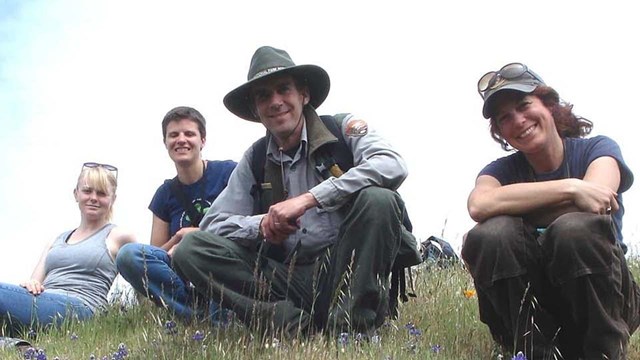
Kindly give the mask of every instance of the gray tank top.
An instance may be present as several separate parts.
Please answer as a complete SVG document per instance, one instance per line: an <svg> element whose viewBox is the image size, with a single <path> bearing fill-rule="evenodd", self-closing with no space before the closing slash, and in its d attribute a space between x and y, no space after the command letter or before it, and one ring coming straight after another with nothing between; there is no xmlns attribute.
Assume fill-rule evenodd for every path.
<svg viewBox="0 0 640 360"><path fill-rule="evenodd" d="M67 241L74 230L67 231L60 235L54 242L46 257L45 264L45 270L46 276L43 284L45 290L78 298L94 311L107 303L107 295L117 273L117 268L108 251L105 241L110 232L116 225L108 224L87 238L75 244L68 244Z"/></svg>

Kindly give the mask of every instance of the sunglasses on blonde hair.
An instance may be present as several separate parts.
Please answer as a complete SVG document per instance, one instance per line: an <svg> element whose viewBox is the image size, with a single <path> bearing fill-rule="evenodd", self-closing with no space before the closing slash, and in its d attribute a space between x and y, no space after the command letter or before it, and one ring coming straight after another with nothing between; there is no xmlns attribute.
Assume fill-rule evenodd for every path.
<svg viewBox="0 0 640 360"><path fill-rule="evenodd" d="M105 164L94 162L85 162L82 167L83 169L86 168L96 168L100 167L108 171L116 173L115 174L116 180L117 182L118 175L118 171L117 167L109 164Z"/></svg>

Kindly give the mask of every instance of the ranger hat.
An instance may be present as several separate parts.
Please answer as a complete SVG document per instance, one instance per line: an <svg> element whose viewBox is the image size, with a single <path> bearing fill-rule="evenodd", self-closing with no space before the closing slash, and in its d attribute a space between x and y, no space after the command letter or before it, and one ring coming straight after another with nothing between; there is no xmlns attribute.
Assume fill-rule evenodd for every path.
<svg viewBox="0 0 640 360"><path fill-rule="evenodd" d="M293 75L296 79L301 80L305 83L308 88L310 95L310 99L309 104L317 109L324 101L328 94L330 86L330 80L326 71L320 67L315 65L296 65L286 51L267 46L264 46L257 49L252 58L247 78L247 82L228 93L223 100L224 104L228 110L239 117L250 121L257 122L261 121L256 116L252 110L253 105L250 93L251 86L259 80L267 78L271 76L287 74Z"/></svg>

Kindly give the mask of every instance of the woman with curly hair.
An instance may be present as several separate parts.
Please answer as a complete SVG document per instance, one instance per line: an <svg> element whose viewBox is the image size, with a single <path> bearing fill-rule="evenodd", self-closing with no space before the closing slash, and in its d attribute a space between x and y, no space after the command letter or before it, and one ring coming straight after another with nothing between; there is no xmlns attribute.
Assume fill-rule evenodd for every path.
<svg viewBox="0 0 640 360"><path fill-rule="evenodd" d="M618 143L605 136L586 137L594 124L574 114L571 105L562 101L556 91L545 84L540 77L521 63L513 63L483 75L478 84L478 90L484 101L483 116L490 119L490 135L506 150L516 150L511 154L492 162L481 170L468 200L468 213L478 223L466 236L461 253L473 277L477 291L481 321L487 324L495 340L510 351L524 353L528 359L558 358L615 359L625 358L629 337L639 325L639 291L626 264L624 255L626 251L621 232L624 209L622 195L633 184L633 174L624 161Z"/></svg>

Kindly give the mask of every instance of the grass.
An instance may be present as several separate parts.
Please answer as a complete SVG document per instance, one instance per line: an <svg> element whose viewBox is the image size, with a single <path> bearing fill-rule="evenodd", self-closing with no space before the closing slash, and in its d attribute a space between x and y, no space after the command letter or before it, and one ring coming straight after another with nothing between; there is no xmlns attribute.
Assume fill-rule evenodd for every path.
<svg viewBox="0 0 640 360"><path fill-rule="evenodd" d="M388 322L378 332L379 337L359 342L352 333L343 339L318 336L306 339L281 339L267 338L248 331L236 322L225 328L214 327L204 323L187 324L176 321L172 332L167 329L166 322L173 320L169 313L146 302L126 310L116 306L109 308L106 313L86 322L66 322L61 328L39 333L32 341L35 347L44 349L49 360L57 358L70 360L85 359L118 359L117 350L123 343L127 353L122 359L302 359L310 360L351 359L495 359L497 352L487 328L478 319L477 300L473 294L473 283L468 273L459 266L444 269L436 268L427 269L423 266L414 270L417 297L400 306L400 315L398 320ZM640 336L634 335L631 340L628 355L630 359L640 358ZM0 359L25 359L15 350L0 350ZM640 272L640 259L630 260L630 266L637 279ZM510 359L511 354L504 354L504 359Z"/></svg>

